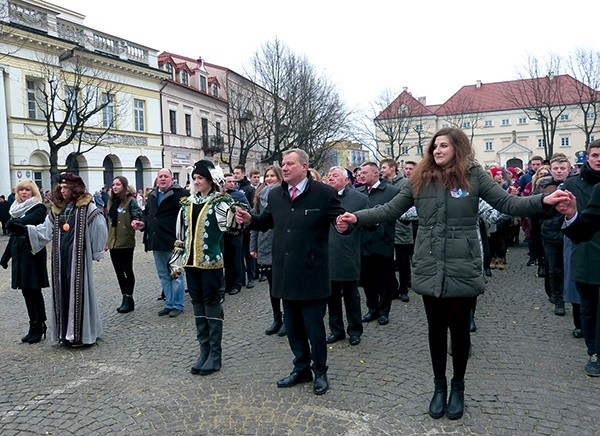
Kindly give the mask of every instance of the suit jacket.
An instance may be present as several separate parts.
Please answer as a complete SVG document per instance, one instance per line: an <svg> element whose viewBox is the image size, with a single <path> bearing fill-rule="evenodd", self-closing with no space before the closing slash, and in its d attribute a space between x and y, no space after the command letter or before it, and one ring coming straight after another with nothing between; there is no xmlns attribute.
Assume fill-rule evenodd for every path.
<svg viewBox="0 0 600 436"><path fill-rule="evenodd" d="M600 184L596 184L593 189L590 200L584 209L578 213L576 220L567 227L563 229L564 233L574 242L577 243L591 240L599 229L600 231Z"/></svg>
<svg viewBox="0 0 600 436"><path fill-rule="evenodd" d="M145 246L145 251L172 251L176 237L176 222L180 207L179 203L180 199L189 195L187 191L175 183L166 192L165 197L158 206L158 188L153 189L149 195L146 202L146 206L142 212L142 220L145 224L143 241Z"/></svg>
<svg viewBox="0 0 600 436"><path fill-rule="evenodd" d="M288 184L284 182L270 190L267 206L260 215L253 214L249 229L263 231L273 228L272 259L273 279L272 296L287 300L305 300L324 299L330 296L329 258L328 239L331 224L335 222L336 217L344 212L335 189L323 183L313 181L307 172L308 182L304 191L292 202L288 189Z"/></svg>

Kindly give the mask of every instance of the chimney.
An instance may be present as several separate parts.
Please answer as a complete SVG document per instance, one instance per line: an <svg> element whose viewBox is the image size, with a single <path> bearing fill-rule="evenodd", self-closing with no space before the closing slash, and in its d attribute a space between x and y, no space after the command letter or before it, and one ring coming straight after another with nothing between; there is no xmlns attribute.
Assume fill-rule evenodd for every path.
<svg viewBox="0 0 600 436"><path fill-rule="evenodd" d="M403 88L403 92L407 92L408 91L408 87L403 87L402 90Z"/></svg>
<svg viewBox="0 0 600 436"><path fill-rule="evenodd" d="M479 89L482 87L482 83L481 80L476 80L476 88Z"/></svg>
<svg viewBox="0 0 600 436"><path fill-rule="evenodd" d="M418 99L419 103L420 103L424 106L426 106L426 96L420 96L422 97L418 97Z"/></svg>
<svg viewBox="0 0 600 436"><path fill-rule="evenodd" d="M553 71L549 71L548 76L549 80L553 80L554 78L554 73Z"/></svg>

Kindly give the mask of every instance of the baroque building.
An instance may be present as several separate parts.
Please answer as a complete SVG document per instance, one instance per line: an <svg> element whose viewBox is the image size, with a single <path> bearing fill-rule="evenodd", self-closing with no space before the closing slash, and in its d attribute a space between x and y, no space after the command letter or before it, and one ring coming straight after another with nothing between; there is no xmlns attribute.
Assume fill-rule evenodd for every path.
<svg viewBox="0 0 600 436"><path fill-rule="evenodd" d="M11 176L0 178L0 192L6 193L22 178L31 178L47 190L51 185L50 174L51 162L55 159L58 171L68 168L80 174L91 192L111 184L114 176L122 175L128 178L132 186L138 189L153 185L156 171L164 166L160 115L161 105L160 95L161 85L169 75L158 68L158 50L84 26L84 15L41 0L0 0L0 112L0 172Z"/></svg>

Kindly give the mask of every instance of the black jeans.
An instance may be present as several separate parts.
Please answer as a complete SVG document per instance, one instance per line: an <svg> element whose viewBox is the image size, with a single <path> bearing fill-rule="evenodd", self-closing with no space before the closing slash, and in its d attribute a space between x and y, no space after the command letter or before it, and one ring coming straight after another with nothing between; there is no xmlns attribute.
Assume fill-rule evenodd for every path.
<svg viewBox="0 0 600 436"><path fill-rule="evenodd" d="M109 250L111 259L117 278L122 295L133 295L135 284L135 278L133 270L133 261L134 247L128 248L113 249Z"/></svg>
<svg viewBox="0 0 600 436"><path fill-rule="evenodd" d="M452 347L453 379L457 381L462 381L466 372L470 343L470 315L473 304L473 297L447 298L439 298L428 296L423 296L423 300L428 323L428 332L430 352L433 370L434 378L440 380L446 376L447 354L447 340L448 330L450 330Z"/></svg>
<svg viewBox="0 0 600 436"><path fill-rule="evenodd" d="M392 302L392 293L395 288L395 283L394 260L393 256L370 255L361 257L361 281L366 297L366 304L370 313L372 313L379 317L383 315L389 316Z"/></svg>
<svg viewBox="0 0 600 436"><path fill-rule="evenodd" d="M225 274L225 288L226 292L236 289L240 290L242 286L244 274L243 271L243 239L242 235L234 235L225 233L223 239L223 250Z"/></svg>
<svg viewBox="0 0 600 436"><path fill-rule="evenodd" d="M410 281L411 269L410 260L414 250L414 244L395 244L395 259L399 277L399 281L398 292L401 294L407 294Z"/></svg>
<svg viewBox="0 0 600 436"><path fill-rule="evenodd" d="M598 318L600 301L599 295L600 289L600 285L588 284L577 282L575 283L580 294L581 301L580 308L581 323L588 354L592 355L600 352L600 323Z"/></svg>
<svg viewBox="0 0 600 436"><path fill-rule="evenodd" d="M563 243L562 239L559 241L543 241L544 251L548 263L548 267L545 273L548 278L552 297L553 297L555 304L564 305L563 295L564 291L564 266Z"/></svg>
<svg viewBox="0 0 600 436"><path fill-rule="evenodd" d="M357 281L331 281L331 295L328 301L329 325L331 334L341 337L344 333L344 325L342 307L342 297L344 304L348 324L347 331L348 335L360 337L363 332L363 327L361 319L361 307L360 296L357 285Z"/></svg>

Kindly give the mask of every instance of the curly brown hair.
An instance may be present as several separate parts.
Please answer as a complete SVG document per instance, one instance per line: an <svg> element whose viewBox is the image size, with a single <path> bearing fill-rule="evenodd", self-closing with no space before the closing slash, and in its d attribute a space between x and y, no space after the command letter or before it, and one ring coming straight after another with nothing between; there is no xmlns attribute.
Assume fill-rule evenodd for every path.
<svg viewBox="0 0 600 436"><path fill-rule="evenodd" d="M446 127L437 131L431 139L426 152L423 158L417 165L410 179L412 184L413 192L417 195L425 188L433 184L439 184L448 189L460 188L467 191L471 189L468 174L469 165L474 161L474 151L470 141L466 134L460 129L453 127ZM454 156L451 164L445 167L441 167L435 162L433 154L436 139L441 136L446 136L454 148Z"/></svg>

